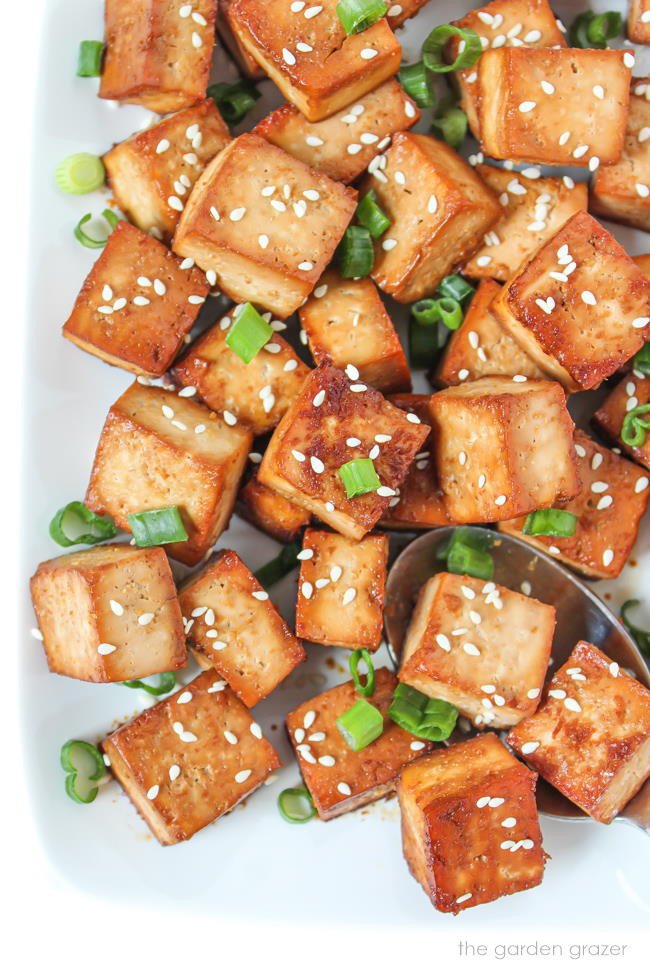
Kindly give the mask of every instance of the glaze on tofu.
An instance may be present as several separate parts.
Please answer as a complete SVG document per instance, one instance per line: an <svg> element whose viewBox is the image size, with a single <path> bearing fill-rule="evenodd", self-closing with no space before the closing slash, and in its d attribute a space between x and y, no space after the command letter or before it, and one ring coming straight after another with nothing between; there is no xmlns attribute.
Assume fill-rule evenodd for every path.
<svg viewBox="0 0 650 975"><path fill-rule="evenodd" d="M650 378L632 371L624 376L608 395L592 418L592 423L598 432L611 441L650 471L650 436L646 435L644 442L637 446L628 445L621 438L621 431L625 415L640 404L650 404Z"/></svg>
<svg viewBox="0 0 650 975"><path fill-rule="evenodd" d="M254 81L259 81L265 78L266 74L257 62L234 34L231 28L228 17L228 10L233 0L217 0L216 15L216 29L226 48L244 76Z"/></svg>
<svg viewBox="0 0 650 975"><path fill-rule="evenodd" d="M239 516L270 536L283 543L294 541L311 522L311 515L304 509L294 504L276 492L259 482L256 465L253 472L240 489L237 499L236 512Z"/></svg>

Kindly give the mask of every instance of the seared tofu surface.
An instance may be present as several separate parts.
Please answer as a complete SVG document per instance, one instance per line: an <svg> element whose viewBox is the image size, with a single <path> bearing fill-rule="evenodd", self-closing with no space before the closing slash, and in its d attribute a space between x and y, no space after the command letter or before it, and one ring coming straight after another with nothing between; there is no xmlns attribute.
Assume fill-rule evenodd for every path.
<svg viewBox="0 0 650 975"><path fill-rule="evenodd" d="M266 76L265 72L238 39L231 28L228 16L228 12L233 0L217 0L216 15L216 28L218 33L229 53L244 76L254 81L263 80Z"/></svg>
<svg viewBox="0 0 650 975"><path fill-rule="evenodd" d="M650 436L646 435L644 442L637 446L628 445L621 438L622 425L627 413L638 406L650 403L650 378L632 371L626 374L607 396L592 418L592 423L598 432L608 440L616 443L618 447L650 471Z"/></svg>
<svg viewBox="0 0 650 975"><path fill-rule="evenodd" d="M294 504L276 492L262 484L257 477L257 464L250 476L241 487L237 496L236 511L239 516L270 536L283 543L287 543L297 538L302 530L311 523L311 515L303 508Z"/></svg>
<svg viewBox="0 0 650 975"><path fill-rule="evenodd" d="M631 40L641 44L650 44L650 0L629 0L628 5L627 28L627 36Z"/></svg>

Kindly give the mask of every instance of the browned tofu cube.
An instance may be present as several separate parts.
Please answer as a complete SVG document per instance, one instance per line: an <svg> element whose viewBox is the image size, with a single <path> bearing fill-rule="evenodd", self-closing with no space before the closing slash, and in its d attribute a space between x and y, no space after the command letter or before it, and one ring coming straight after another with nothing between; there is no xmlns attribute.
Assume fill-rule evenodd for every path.
<svg viewBox="0 0 650 975"><path fill-rule="evenodd" d="M374 190L379 205L392 224L375 244L375 262L372 276L379 287L400 302L411 302L434 292L441 279L454 267L468 258L503 213L495 195L476 175L471 167L445 143L427 136L411 133L398 133L386 153L371 165L372 171L360 191Z"/></svg>
<svg viewBox="0 0 650 975"><path fill-rule="evenodd" d="M227 525L234 506L238 484L252 443L252 434L240 425L230 426L203 406L161 388L134 383L111 407L100 436L85 502L92 511L111 515L120 529L130 531L127 514L178 505L188 536L188 541L169 544L166 549L172 557L188 565L195 565L207 552Z"/></svg>
<svg viewBox="0 0 650 975"><path fill-rule="evenodd" d="M557 234L540 248L528 263L511 277L491 304L492 311L519 344L546 374L562 383L569 392L597 387L636 353L650 333L650 282L617 241L589 214L582 212L572 217Z"/></svg>
<svg viewBox="0 0 650 975"><path fill-rule="evenodd" d="M383 392L411 391L411 381L409 369L399 337L374 284L369 278L343 279L335 269L329 269L324 275L315 290L299 312L301 325L307 336L311 353L317 365L329 361L338 368L345 370L350 365L349 373Z"/></svg>
<svg viewBox="0 0 650 975"><path fill-rule="evenodd" d="M643 469L609 450L601 447L580 431L575 430L575 443L579 478L581 482L580 492L573 500L557 506L576 515L578 519L573 536L568 538L522 535L525 518L499 523L500 531L522 538L528 543L555 557L588 578L616 578L624 567L637 536L640 522L650 499L650 482Z"/></svg>
<svg viewBox="0 0 650 975"><path fill-rule="evenodd" d="M563 27L556 19L547 0L496 0L480 8L471 10L463 17L452 22L455 26L472 30L479 35L484 50L506 46L552 48L566 46ZM455 77L460 93L461 108L466 113L471 130L476 137L480 138L478 113L479 91L477 62L472 67L456 72ZM449 44L449 60L453 61L458 53L459 41L453 37Z"/></svg>
<svg viewBox="0 0 650 975"><path fill-rule="evenodd" d="M579 490L575 453L572 440L574 424L567 410L563 390L559 384L540 380L517 381L496 377L487 377L439 391L431 399L435 458L448 516L458 523L489 522L518 516L574 497Z"/></svg>
<svg viewBox="0 0 650 975"><path fill-rule="evenodd" d="M205 96L210 73L214 41L216 0L193 0L193 4L179 4L179 0L105 0L105 51L99 91L100 97L144 106L154 112L164 114L188 107Z"/></svg>
<svg viewBox="0 0 650 975"><path fill-rule="evenodd" d="M484 279L480 284L467 310L461 326L451 334L434 375L435 384L441 386L452 386L468 380L472 381L487 376L502 376L533 379L544 378L544 373L502 326L490 309L491 303L500 291L500 286L496 281Z"/></svg>
<svg viewBox="0 0 650 975"><path fill-rule="evenodd" d="M627 29L627 36L631 40L641 44L650 44L650 0L629 0L628 6Z"/></svg>
<svg viewBox="0 0 650 975"><path fill-rule="evenodd" d="M416 15L419 10L427 4L430 0L403 0L399 3L393 3L388 0L386 17L391 27L395 29L401 26L408 19Z"/></svg>
<svg viewBox="0 0 650 975"><path fill-rule="evenodd" d="M428 580L420 591L404 644L399 679L430 697L451 703L477 726L509 727L535 711L546 675L555 626L555 611L553 607L493 583L450 573L439 573Z"/></svg>
<svg viewBox="0 0 650 975"><path fill-rule="evenodd" d="M325 118L362 97L400 69L401 47L384 17L362 32L347 36L336 12L337 0L324 0L318 4L275 4L271 17L267 0L233 0L228 11L230 26L239 41L258 62L288 100L293 104L312 122Z"/></svg>
<svg viewBox="0 0 650 975"><path fill-rule="evenodd" d="M361 175L378 153L385 149L396 132L410 128L420 117L420 110L395 79L390 79L374 90L365 94L362 102L342 109L327 119L317 122L309 122L295 106L285 103L265 118L255 127L254 132L315 169L336 180L349 183Z"/></svg>
<svg viewBox="0 0 650 975"><path fill-rule="evenodd" d="M524 261L532 256L539 247L562 227L570 217L579 211L587 209L588 196L586 183L576 183L572 180L555 177L539 178L539 170L533 166L521 173L486 165L477 165L474 170L498 196L504 211L502 219L485 235L484 244L470 259L463 272L470 277L506 280L515 273Z"/></svg>
<svg viewBox="0 0 650 975"><path fill-rule="evenodd" d="M406 476L411 463L430 431L415 414L405 414L385 400L380 393L363 383L351 381L346 374L330 366L320 366L310 374L298 398L285 414L273 434L260 466L258 475L260 482L310 511L335 530L358 541L375 526ZM378 490L348 499L339 471L340 466L358 458L371 458L380 484Z"/></svg>
<svg viewBox="0 0 650 975"><path fill-rule="evenodd" d="M180 691L155 704L108 736L102 743L103 751L110 761L112 771L156 838L165 846L189 839L198 831L229 811L262 784L281 765L277 754L250 713L214 671L206 671Z"/></svg>
<svg viewBox="0 0 650 975"><path fill-rule="evenodd" d="M554 165L588 166L592 170L603 164L616 162L623 151L629 99L629 88L634 57L630 51L581 49L536 49L504 47L484 52L478 63L480 142L485 153L495 158Z"/></svg>
<svg viewBox="0 0 650 975"><path fill-rule="evenodd" d="M283 543L287 543L297 538L303 529L311 523L311 516L306 510L294 504L276 492L260 483L256 468L246 482L240 489L237 500L236 513L242 518L272 537Z"/></svg>
<svg viewBox="0 0 650 975"><path fill-rule="evenodd" d="M535 800L536 775L512 757L496 736L490 733L441 749L403 769L398 784L398 796L401 810L403 852L412 875L419 882L437 910L456 914L470 907L541 884L546 857L543 847Z"/></svg>
<svg viewBox="0 0 650 975"><path fill-rule="evenodd" d="M650 277L650 254L643 254L641 255L637 255L633 257L633 261L640 268L642 272L646 277ZM650 85L648 90L650 91Z"/></svg>
<svg viewBox="0 0 650 975"><path fill-rule="evenodd" d="M507 741L541 776L594 819L608 824L638 790L650 773L650 691L628 675L595 646L582 641L576 645L567 661L555 674L544 690L540 709L510 731Z"/></svg>
<svg viewBox="0 0 650 975"><path fill-rule="evenodd" d="M265 73L256 61L234 34L230 26L228 15L228 10L233 0L217 0L216 17L216 26L218 34L242 73L248 78L254 81L259 81L266 77Z"/></svg>
<svg viewBox="0 0 650 975"><path fill-rule="evenodd" d="M195 269L182 268L180 260L162 244L125 221L120 221L84 282L71 314L63 327L62 334L80 348L108 362L137 374L154 377L162 376L170 365L195 321L209 291L205 276Z"/></svg>
<svg viewBox="0 0 650 975"><path fill-rule="evenodd" d="M83 680L103 683L136 679L167 671L180 669L186 662L186 651L180 610L170 566L162 548L155 547L139 550L125 544L108 544L70 553L40 564L30 582L32 599L50 670L55 673Z"/></svg>
<svg viewBox="0 0 650 975"><path fill-rule="evenodd" d="M431 749L431 743L417 739L391 721L387 713L398 681L386 667L375 671L376 684L374 693L368 700L384 716L384 730L380 737L357 753L349 748L335 722L359 699L352 680L336 686L305 702L286 715L286 727L296 754L302 776L321 819L328 820L394 793L400 769Z"/></svg>
<svg viewBox="0 0 650 975"><path fill-rule="evenodd" d="M247 133L234 140L207 167L195 185L178 224L173 247L177 254L194 259L201 268L217 272L219 287L235 301L258 303L282 318L293 313L313 289L332 257L336 247L355 211L356 191L335 182L257 136Z"/></svg>
<svg viewBox="0 0 650 975"><path fill-rule="evenodd" d="M626 414L640 404L650 404L650 378L633 372L627 374L609 394L592 418L592 423L603 436L612 441L642 465L650 470L650 436L646 435L644 442L637 446L628 445L621 438L621 430ZM648 413L641 417L647 419Z"/></svg>
<svg viewBox="0 0 650 975"><path fill-rule="evenodd" d="M303 539L303 549L299 556L300 572L296 608L296 633L300 638L324 645L377 650L382 638L382 622L388 554L388 537L382 534L369 535L357 542L336 533L307 529Z"/></svg>
<svg viewBox="0 0 650 975"><path fill-rule="evenodd" d="M206 164L231 141L230 133L212 99L208 98L189 108L167 117L116 145L103 156L110 188L120 209L128 216L129 220L142 230L168 240L172 237L187 196Z"/></svg>

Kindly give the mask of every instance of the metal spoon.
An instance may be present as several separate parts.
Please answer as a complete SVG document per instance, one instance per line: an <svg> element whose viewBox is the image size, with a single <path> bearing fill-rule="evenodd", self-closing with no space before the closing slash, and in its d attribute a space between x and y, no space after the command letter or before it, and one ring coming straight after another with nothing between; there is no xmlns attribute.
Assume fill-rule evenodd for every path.
<svg viewBox="0 0 650 975"><path fill-rule="evenodd" d="M589 641L630 672L645 686L650 687L650 670L632 638L603 602L585 585L557 562L518 539L484 528L476 529L488 536L495 568L494 582L518 592L525 579L530 585L530 595L556 607L557 621L548 676L564 663L579 640ZM394 665L398 666L406 633L420 588L431 576L446 569L446 561L437 554L453 533L454 528L442 527L423 534L406 546L396 559L388 575L384 616L386 640ZM540 778L537 791L538 805L541 812L554 818L569 819L588 818L584 812ZM650 832L650 778L617 817ZM464 722L464 730L457 727L448 743L467 739L481 732Z"/></svg>

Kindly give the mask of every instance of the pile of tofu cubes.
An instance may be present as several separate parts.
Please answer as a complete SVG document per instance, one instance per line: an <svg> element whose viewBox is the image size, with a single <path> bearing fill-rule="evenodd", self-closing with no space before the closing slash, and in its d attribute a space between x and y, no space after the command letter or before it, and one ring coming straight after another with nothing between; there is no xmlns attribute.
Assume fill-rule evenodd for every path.
<svg viewBox="0 0 650 975"><path fill-rule="evenodd" d="M396 79L402 57L396 30L427 1L404 0L366 30L347 36L336 14L336 1L200 0L105 0L106 34L99 97L144 106L164 117L104 153L110 189L123 214L84 283L62 332L73 344L136 377L107 412L84 502L128 534L131 513L177 506L189 537L162 548L109 542L41 563L32 580L33 601L50 670L85 682L127 681L185 667L190 650L201 675L109 735L102 744L107 763L156 837L165 845L185 840L248 797L281 763L251 711L305 660L304 642L374 651L381 645L389 530L488 523L521 537L527 514L554 506L577 516L573 537L526 539L589 578L614 578L625 565L650 495L650 442L632 448L619 439L624 414L650 397L650 379L630 365L650 333L650 256L633 259L592 214L650 231L650 79L633 78L630 50L573 50L546 0L496 0L456 21L480 35L483 52L475 65L456 73L455 84L480 152L467 161L440 139L411 131L421 112ZM471 577L439 572L422 587L408 632L399 675L379 667L371 701L384 717L384 732L360 753L348 748L335 722L358 698L351 680L296 706L286 717L287 732L318 815L324 821L398 791L404 852L412 873L440 911L455 912L541 883L545 859L535 802L538 772L596 820L608 823L650 773L650 693L590 644L580 643L550 681L546 674L556 621L554 606ZM414 395L406 355L380 292L403 304L433 295L445 276L460 270L479 286L430 379L437 392ZM303 537L293 630L235 550L214 548L235 510L255 528L284 543ZM216 26L229 51L249 80L271 79L287 101L250 130L233 138L207 90ZM479 734L460 744L440 749L400 728L386 714L398 681L454 705ZM370 190L391 224L377 240L371 276L345 280L333 259L361 197ZM246 364L227 342L230 327L249 302L270 325L270 341ZM612 378L617 382L593 419L609 450L573 426L566 397ZM359 457L372 460L379 486L349 498L338 469ZM282 334L295 312L312 360L308 365ZM583 167L591 183L541 171L539 165ZM650 27L639 12L629 20L630 37L650 43ZM230 309L210 318L211 294L230 298ZM180 584L175 564L192 568Z"/></svg>

